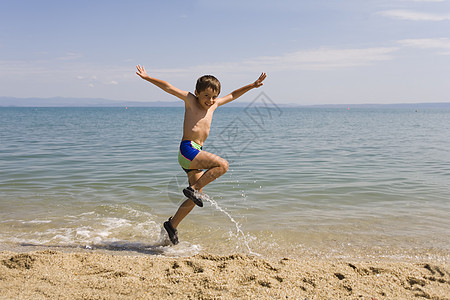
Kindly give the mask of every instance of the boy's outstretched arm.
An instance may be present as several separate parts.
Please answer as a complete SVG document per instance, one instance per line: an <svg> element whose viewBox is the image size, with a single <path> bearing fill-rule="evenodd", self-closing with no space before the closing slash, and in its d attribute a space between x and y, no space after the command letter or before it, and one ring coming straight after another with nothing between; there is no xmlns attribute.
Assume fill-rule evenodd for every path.
<svg viewBox="0 0 450 300"><path fill-rule="evenodd" d="M225 96L221 98L217 99L218 105L219 106L223 105L232 101L238 98L250 90L254 88L257 88L263 85L263 82L267 76L266 73L261 73L260 77L253 83L240 88Z"/></svg>
<svg viewBox="0 0 450 300"><path fill-rule="evenodd" d="M189 93L190 92L180 90L169 83L165 81L155 78L150 77L146 72L144 66L142 66L138 65L136 74L142 78L157 86L166 92L175 96L183 100L184 101L186 100Z"/></svg>

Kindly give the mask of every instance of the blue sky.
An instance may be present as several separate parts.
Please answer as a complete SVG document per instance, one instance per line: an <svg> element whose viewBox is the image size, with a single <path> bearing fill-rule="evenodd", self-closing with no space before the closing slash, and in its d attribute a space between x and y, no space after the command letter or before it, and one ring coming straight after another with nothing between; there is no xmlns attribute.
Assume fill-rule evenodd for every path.
<svg viewBox="0 0 450 300"><path fill-rule="evenodd" d="M0 0L0 96L17 97L71 97L139 101L177 101L135 75L135 65L143 64L151 76L167 80L181 89L193 91L196 79L203 74L214 74L222 83L222 94L258 79L260 72L267 72L268 76L262 89L276 103L326 104L432 102L450 101L450 0L321 0L307 1L281 0L277 1L255 0L142 1L88 0L71 1L25 0ZM251 101L260 91L253 91L243 97L243 101Z"/></svg>

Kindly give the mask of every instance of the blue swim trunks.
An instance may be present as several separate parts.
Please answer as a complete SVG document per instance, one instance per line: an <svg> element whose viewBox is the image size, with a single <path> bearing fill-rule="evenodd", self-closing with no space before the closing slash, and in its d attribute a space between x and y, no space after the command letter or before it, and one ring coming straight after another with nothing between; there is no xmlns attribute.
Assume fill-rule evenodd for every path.
<svg viewBox="0 0 450 300"><path fill-rule="evenodd" d="M192 171L192 169L190 169L190 165L192 161L202 149L202 146L198 144L193 141L187 140L183 140L180 145L180 149L178 155L178 161L181 167L187 172Z"/></svg>

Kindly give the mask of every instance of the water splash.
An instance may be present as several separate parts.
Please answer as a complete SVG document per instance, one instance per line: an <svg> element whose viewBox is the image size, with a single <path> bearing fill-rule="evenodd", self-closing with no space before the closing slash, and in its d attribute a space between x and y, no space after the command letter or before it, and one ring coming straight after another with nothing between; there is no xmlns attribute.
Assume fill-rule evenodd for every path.
<svg viewBox="0 0 450 300"><path fill-rule="evenodd" d="M246 236L242 230L240 224L225 210L220 207L217 202L209 197L208 196L206 200L210 202L215 208L226 215L230 220L232 222L235 224L237 235L242 235L244 243L250 255L260 256L262 255L253 251L252 251L249 245L249 241L248 241Z"/></svg>

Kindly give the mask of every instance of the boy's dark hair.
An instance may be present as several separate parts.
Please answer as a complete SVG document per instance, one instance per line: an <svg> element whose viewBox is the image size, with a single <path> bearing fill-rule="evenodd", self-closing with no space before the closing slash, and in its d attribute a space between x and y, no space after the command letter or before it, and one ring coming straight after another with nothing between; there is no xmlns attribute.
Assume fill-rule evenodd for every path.
<svg viewBox="0 0 450 300"><path fill-rule="evenodd" d="M219 95L220 93L221 85L218 79L211 75L204 75L197 80L196 87L196 91L199 93L207 89L207 88L211 88L215 93L216 91Z"/></svg>

